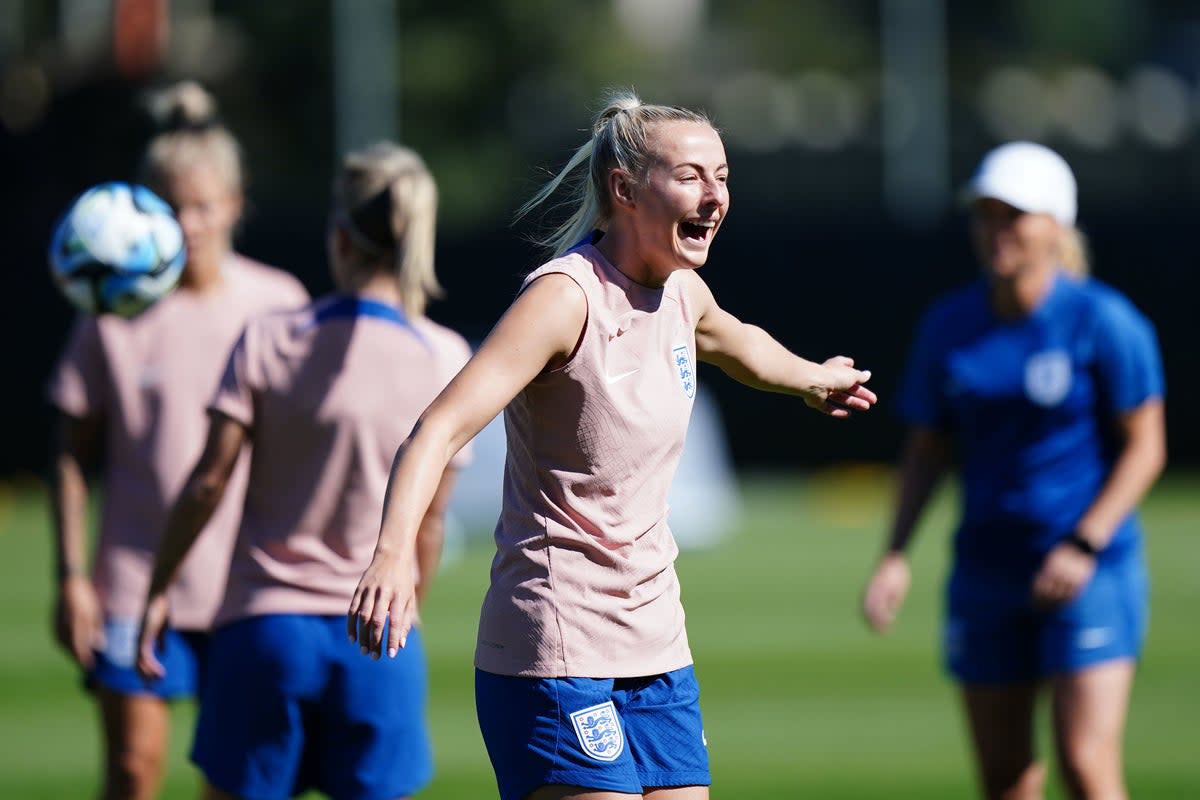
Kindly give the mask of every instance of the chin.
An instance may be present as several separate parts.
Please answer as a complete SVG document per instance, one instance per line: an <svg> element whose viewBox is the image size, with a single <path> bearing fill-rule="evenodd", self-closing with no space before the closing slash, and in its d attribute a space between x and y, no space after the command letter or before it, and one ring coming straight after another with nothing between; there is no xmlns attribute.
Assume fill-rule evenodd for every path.
<svg viewBox="0 0 1200 800"><path fill-rule="evenodd" d="M1020 271L1017 265L991 263L986 266L985 272L988 277L994 280L1011 280L1017 277Z"/></svg>
<svg viewBox="0 0 1200 800"><path fill-rule="evenodd" d="M683 251L678 254L677 261L681 268L697 269L703 266L707 261L710 253L707 249L702 252L697 252Z"/></svg>

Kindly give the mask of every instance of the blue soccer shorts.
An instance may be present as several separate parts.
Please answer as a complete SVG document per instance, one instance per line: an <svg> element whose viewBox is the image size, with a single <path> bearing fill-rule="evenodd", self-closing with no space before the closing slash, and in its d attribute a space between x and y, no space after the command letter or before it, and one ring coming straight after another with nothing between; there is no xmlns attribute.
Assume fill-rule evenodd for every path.
<svg viewBox="0 0 1200 800"><path fill-rule="evenodd" d="M137 642L140 620L128 619L110 619L105 621L105 641L103 649L95 651L95 664L85 677L85 685L90 689L103 688L122 695L149 695L168 701L183 697L198 697L201 693L209 635L202 632L183 632L171 629L166 630L161 641L155 648L156 655L166 671L162 678L147 681L136 670Z"/></svg>
<svg viewBox="0 0 1200 800"><path fill-rule="evenodd" d="M371 659L346 637L345 616L265 615L237 620L214 631L209 656L209 676L198 717L192 758L212 785L228 793L257 800L283 800L313 788L337 800L387 800L416 793L430 781L433 771L432 754L425 721L427 688L424 656L420 631L414 628L396 658Z"/></svg>
<svg viewBox="0 0 1200 800"><path fill-rule="evenodd" d="M1140 554L1134 553L1111 562L1101 561L1088 584L1075 600L1052 608L1038 608L1031 600L1032 574L1006 574L1003 570L956 567L947 584L947 617L942 638L947 670L964 684L996 684L1029 682L1055 675L1071 674L1105 662L1128 659L1136 660L1141 653L1148 622L1148 577Z"/></svg>
<svg viewBox="0 0 1200 800"><path fill-rule="evenodd" d="M699 688L693 667L689 666L668 673L646 677L610 679L574 678L530 678L501 676L476 669L476 701L481 732L494 769L501 800L519 800L542 785L557 784L636 794L653 787L711 785L707 747L699 707Z"/></svg>

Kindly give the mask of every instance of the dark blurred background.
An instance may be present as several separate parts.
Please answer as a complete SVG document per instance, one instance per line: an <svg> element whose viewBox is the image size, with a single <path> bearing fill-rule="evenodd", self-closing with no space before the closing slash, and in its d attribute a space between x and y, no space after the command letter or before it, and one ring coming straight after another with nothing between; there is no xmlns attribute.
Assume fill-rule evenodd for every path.
<svg viewBox="0 0 1200 800"><path fill-rule="evenodd" d="M0 474L43 471L49 420L42 389L72 314L48 281L44 250L53 221L75 194L96 181L131 178L149 131L139 105L147 90L192 77L210 89L248 156L250 206L237 246L243 253L293 271L315 295L330 288L324 260L325 208L336 155L376 138L395 137L424 153L441 186L438 268L449 295L429 313L476 341L486 333L540 254L526 239L537 227L511 224L513 211L582 141L604 87L633 86L646 100L705 108L723 130L732 168L732 212L702 273L724 306L813 360L844 352L874 371L880 409L849 424L819 418L794 400L745 390L714 371L701 372L720 403L736 464L747 468L891 460L903 431L889 409L916 317L932 297L971 278L975 270L956 193L983 152L1005 139L1032 138L1060 150L1075 169L1080 185L1080 224L1093 246L1093 273L1124 291L1157 325L1166 362L1172 462L1194 464L1200 457L1200 424L1185 408L1196 389L1198 266L1192 224L1200 204L1200 7L1195 3L1134 0L1012 0L996 3L841 0L496 0L486 3L372 0L0 0L0 223L6 257L3 334L5 435Z"/></svg>

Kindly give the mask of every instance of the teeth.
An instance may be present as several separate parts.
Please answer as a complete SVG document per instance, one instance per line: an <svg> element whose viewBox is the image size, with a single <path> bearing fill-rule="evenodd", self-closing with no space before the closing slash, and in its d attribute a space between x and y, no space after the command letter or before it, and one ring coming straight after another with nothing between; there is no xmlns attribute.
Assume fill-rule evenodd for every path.
<svg viewBox="0 0 1200 800"><path fill-rule="evenodd" d="M689 221L689 223L698 226L708 228L714 228L716 224L714 220L699 220L695 221Z"/></svg>

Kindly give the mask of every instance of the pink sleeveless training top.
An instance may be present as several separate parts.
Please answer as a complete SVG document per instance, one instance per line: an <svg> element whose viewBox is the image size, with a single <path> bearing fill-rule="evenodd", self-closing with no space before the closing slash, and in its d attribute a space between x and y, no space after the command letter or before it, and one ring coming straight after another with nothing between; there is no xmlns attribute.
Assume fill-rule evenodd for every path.
<svg viewBox="0 0 1200 800"><path fill-rule="evenodd" d="M93 578L108 618L138 620L142 612L154 556L170 509L203 450L209 426L206 409L231 349L249 318L265 312L303 306L309 297L298 280L284 272L235 255L226 262L221 286L201 294L179 288L130 321L113 316L80 316L49 385L50 401L64 412L75 417L103 416L105 423L104 499L99 538L95 551ZM248 465L243 455L230 478L225 494L169 591L172 625L183 630L207 630L221 599L241 506Z"/></svg>
<svg viewBox="0 0 1200 800"><path fill-rule="evenodd" d="M361 575L369 565L378 535L386 486L394 454L426 407L469 359L469 346L459 335L423 317L409 317L385 303L349 295L331 295L300 311L263 316L250 324L235 348L211 408L245 424L252 432L253 447L249 482L226 592L215 625L262 614L344 615ZM469 444L450 463L461 467L469 453Z"/></svg>
<svg viewBox="0 0 1200 800"><path fill-rule="evenodd" d="M502 512L495 533L497 550L481 615L475 665L496 674L547 677L627 677L663 673L692 663L674 561L678 551L668 524L668 490L680 459L695 392L695 327L676 273L660 290L641 286L617 271L592 245L586 245L531 272L522 287L549 273L565 273L582 287L588 302L587 323L576 351L564 367L538 376L505 409L507 444Z"/></svg>

